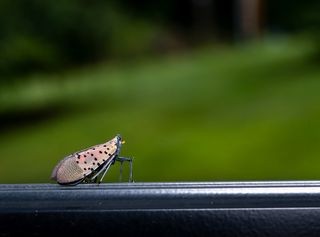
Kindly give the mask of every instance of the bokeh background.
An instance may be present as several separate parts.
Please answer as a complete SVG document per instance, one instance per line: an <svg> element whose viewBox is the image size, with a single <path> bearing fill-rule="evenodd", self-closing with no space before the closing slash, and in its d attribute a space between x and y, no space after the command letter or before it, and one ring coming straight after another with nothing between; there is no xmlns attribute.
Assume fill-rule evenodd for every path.
<svg viewBox="0 0 320 237"><path fill-rule="evenodd" d="M201 181L248 180L320 179L320 2L316 0L304 1L278 0L173 0L155 1L139 0L135 1L123 0L70 0L66 1L48 0L0 0L0 183L35 183L48 182L52 170L59 160L71 153L108 140L120 133L126 141L121 155L134 157L134 175L136 181ZM119 171L117 163L104 179L108 182L117 181Z"/></svg>

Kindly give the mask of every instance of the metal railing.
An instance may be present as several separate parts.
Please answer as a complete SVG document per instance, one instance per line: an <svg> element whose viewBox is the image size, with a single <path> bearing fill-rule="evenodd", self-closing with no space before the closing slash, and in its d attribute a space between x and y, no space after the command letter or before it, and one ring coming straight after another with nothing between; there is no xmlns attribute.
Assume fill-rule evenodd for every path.
<svg viewBox="0 0 320 237"><path fill-rule="evenodd" d="M320 236L320 181L288 181L286 182L208 182L194 183L190 182L182 183L128 183L94 184L83 184L72 187L66 187L52 184L0 185L0 236L32 235L40 236L55 235L90 236L94 235L127 236L289 236Z"/></svg>

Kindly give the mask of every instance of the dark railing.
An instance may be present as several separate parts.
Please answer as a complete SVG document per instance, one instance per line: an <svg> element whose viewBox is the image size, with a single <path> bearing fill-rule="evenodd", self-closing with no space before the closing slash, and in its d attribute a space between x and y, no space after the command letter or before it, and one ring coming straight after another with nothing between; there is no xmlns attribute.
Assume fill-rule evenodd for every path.
<svg viewBox="0 0 320 237"><path fill-rule="evenodd" d="M50 184L0 185L0 236L45 236L54 235L91 236L95 235L106 236L207 236L320 236L320 181L291 181L289 182L223 182L201 183L127 183L105 184L83 184L72 187L67 187Z"/></svg>

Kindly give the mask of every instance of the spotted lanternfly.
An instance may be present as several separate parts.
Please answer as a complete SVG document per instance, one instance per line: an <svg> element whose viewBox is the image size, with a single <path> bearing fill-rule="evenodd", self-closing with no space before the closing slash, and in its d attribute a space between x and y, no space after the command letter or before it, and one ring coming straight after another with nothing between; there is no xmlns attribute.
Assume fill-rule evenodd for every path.
<svg viewBox="0 0 320 237"><path fill-rule="evenodd" d="M98 183L100 183L111 166L117 161L121 162L120 171L120 181L122 174L122 163L126 161L130 162L130 175L129 182L132 182L132 158L119 157L121 146L124 142L119 134L111 140L101 144L97 145L91 147L74 153L66 157L58 163L58 164L53 170L51 178L57 182L62 185L74 185L78 184L82 182L97 182L98 175L101 175Z"/></svg>

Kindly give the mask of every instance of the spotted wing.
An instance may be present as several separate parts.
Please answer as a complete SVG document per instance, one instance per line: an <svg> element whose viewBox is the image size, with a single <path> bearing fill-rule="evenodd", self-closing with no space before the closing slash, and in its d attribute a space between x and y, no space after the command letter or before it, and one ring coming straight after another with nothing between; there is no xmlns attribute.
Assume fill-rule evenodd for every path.
<svg viewBox="0 0 320 237"><path fill-rule="evenodd" d="M117 138L115 138L105 143L97 145L82 151L76 153L77 158L76 162L77 164L82 170L86 175L88 175L92 172L96 170L102 165L106 162L110 161L115 155L117 151Z"/></svg>
<svg viewBox="0 0 320 237"><path fill-rule="evenodd" d="M55 168L52 173L52 179L56 180L58 183L63 184L75 183L78 181L80 181L97 169L103 164L110 161L115 155L117 151L118 147L118 141L116 136L115 138L105 143L97 145L75 153L66 157L62 160L59 163Z"/></svg>

